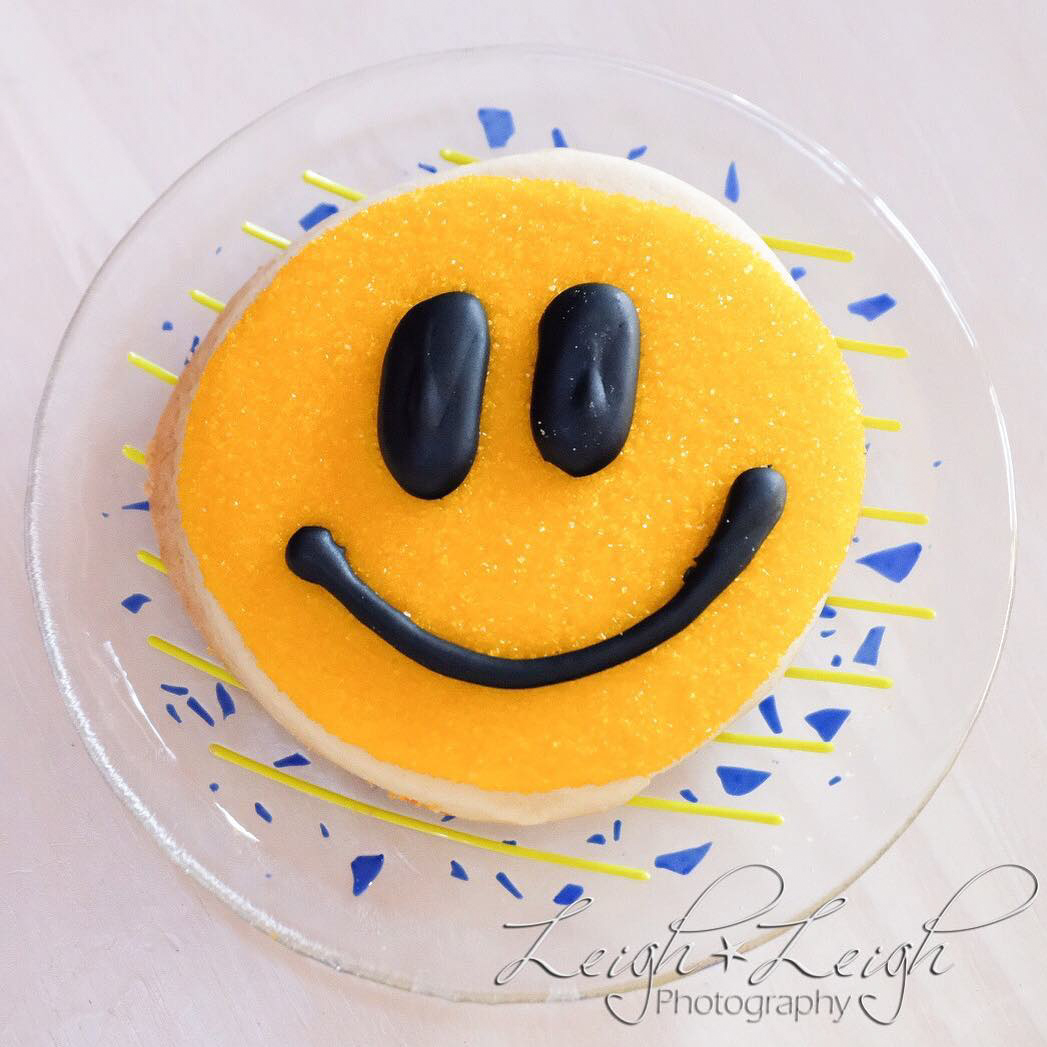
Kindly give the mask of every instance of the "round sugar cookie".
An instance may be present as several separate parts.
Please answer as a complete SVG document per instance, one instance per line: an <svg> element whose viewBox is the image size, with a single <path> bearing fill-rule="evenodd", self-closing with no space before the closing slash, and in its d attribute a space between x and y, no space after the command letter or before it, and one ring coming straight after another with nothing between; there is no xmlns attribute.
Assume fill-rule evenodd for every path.
<svg viewBox="0 0 1047 1047"><path fill-rule="evenodd" d="M764 693L804 634L844 560L858 518L865 465L863 427L853 381L832 336L773 254L737 216L688 184L632 161L562 149L473 164L372 200L319 229L254 276L227 305L176 386L149 450L150 498L162 556L194 622L213 650L274 717L311 749L391 792L461 817L528 824L615 806L707 740ZM442 309L450 301L485 339L430 374L431 355L447 342L407 317L417 307ZM784 502L759 538L732 501L745 477L778 476ZM329 535L330 569L355 596L292 570L289 544L302 530ZM633 338L634 355L587 323L592 287L623 316L614 337ZM684 619L667 626L683 595L718 572L740 543L748 550ZM592 442L552 422L559 407L599 422ZM456 425L472 416L472 438L448 450L425 437ZM564 360L589 352L573 381L591 383L563 392ZM403 353L415 368L397 387L396 366Z"/></svg>

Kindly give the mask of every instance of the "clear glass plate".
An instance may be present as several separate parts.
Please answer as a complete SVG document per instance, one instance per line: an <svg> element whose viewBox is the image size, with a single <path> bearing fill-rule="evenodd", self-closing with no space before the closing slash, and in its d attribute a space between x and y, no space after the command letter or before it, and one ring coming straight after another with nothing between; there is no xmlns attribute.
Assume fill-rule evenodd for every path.
<svg viewBox="0 0 1047 1047"><path fill-rule="evenodd" d="M494 49L425 56L322 83L246 127L192 168L135 225L95 278L62 343L40 408L28 508L28 559L43 633L62 693L90 751L108 780L177 863L258 928L333 967L422 992L483 1000L562 998L607 991L606 981L552 981L531 968L500 990L493 975L522 952L532 932L502 929L503 922L549 919L565 883L578 884L594 902L584 914L559 926L547 954L567 966L595 948L655 941L713 877L744 863L771 863L787 880L778 918L803 914L853 880L899 836L949 769L983 700L1001 647L1012 587L1015 512L1003 423L971 335L934 268L887 208L829 154L742 100L706 85L617 60L547 49ZM815 625L796 658L798 665L878 673L894 678L891 691L787 679L775 691L782 736L754 709L732 731L817 742L843 715L806 718L822 709L850 710L827 753L715 743L653 782L648 794L781 813L780 826L631 808L512 833L520 845L650 869L651 880L639 882L467 847L331 806L215 759L208 746L216 741L268 763L302 748L244 695L231 691L237 711L223 719L213 679L148 646L150 633L204 653L165 577L135 559L137 549L155 549L148 513L139 509L144 471L121 455L122 444L145 447L170 389L125 360L133 350L177 372L214 317L186 293L196 287L224 300L277 249L240 231L245 218L288 237L303 234L300 220L319 204L352 205L302 179L305 168L370 193L444 165L442 146L479 156L547 147L555 142L638 158L723 197L731 162L738 178L738 211L762 233L854 249L853 264L789 254L785 263L806 269L800 285L838 336L906 346L909 360L848 353L867 412L903 421L901 432L871 430L866 504L927 513L927 526L864 518L834 593L936 609L935 621L847 609ZM288 771L389 809L419 814L318 759ZM893 582L857 559L916 541L923 551L905 581ZM480 107L509 110L516 128L505 145L490 146L478 114ZM771 773L749 794L729 796L718 772L724 766ZM713 844L689 875L654 865L656 856ZM353 859L381 854L385 865L367 889L354 895ZM871 627L886 626L877 668L852 662ZM884 292L898 304L872 322L847 306ZM457 823L454 827L502 840L505 828ZM138 592L152 598L135 614L120 602ZM450 875L453 859L469 880Z"/></svg>

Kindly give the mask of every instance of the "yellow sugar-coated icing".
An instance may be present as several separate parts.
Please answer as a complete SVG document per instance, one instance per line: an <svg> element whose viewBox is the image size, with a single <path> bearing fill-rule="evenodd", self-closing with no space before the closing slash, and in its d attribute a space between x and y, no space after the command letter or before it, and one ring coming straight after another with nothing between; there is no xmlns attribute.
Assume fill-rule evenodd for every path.
<svg viewBox="0 0 1047 1047"><path fill-rule="evenodd" d="M212 355L192 401L177 482L182 523L205 580L264 673L310 717L339 737L403 768L489 789L529 792L607 782L658 771L706 740L753 695L807 625L845 556L860 509L865 454L859 404L839 347L810 306L753 249L684 211L566 183L476 175L441 183L376 203L320 236L277 272ZM771 464L784 474L789 488L785 514L750 566L698 620L670 642L634 661L584 679L538 690L504 691L461 683L423 669L368 631L326 592L295 577L283 563L288 536L305 523L329 527L366 583L421 625L460 644L505 657L537 656L587 644L624 629L668 600L715 527L730 483L745 468ZM440 502L421 501L405 493L387 471L376 443L376 408L382 359L394 327L412 304L456 288L478 295L489 315L491 352L477 459L464 484ZM641 320L641 365L634 423L623 453L590 478L572 478L541 459L530 433L529 400L539 317L557 292L588 280L610 282L629 292Z"/></svg>

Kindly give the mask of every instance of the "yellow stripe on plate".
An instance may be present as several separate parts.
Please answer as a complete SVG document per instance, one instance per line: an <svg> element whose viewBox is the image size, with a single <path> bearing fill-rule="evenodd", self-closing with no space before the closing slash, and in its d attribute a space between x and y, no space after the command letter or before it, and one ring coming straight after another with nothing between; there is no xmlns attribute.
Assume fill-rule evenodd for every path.
<svg viewBox="0 0 1047 1047"><path fill-rule="evenodd" d="M148 640L149 645L155 649L236 688L244 690L243 684L223 667L215 663L203 658L156 635L149 635Z"/></svg>
<svg viewBox="0 0 1047 1047"><path fill-rule="evenodd" d="M859 513L862 517L887 521L923 525L929 524L929 517L925 514L918 512L872 507L863 507Z"/></svg>
<svg viewBox="0 0 1047 1047"><path fill-rule="evenodd" d="M365 199L365 194L359 191L311 170L305 170L302 176L304 181L314 186L325 190L341 197L355 202Z"/></svg>
<svg viewBox="0 0 1047 1047"><path fill-rule="evenodd" d="M244 221L241 226L242 231L247 234L270 245L281 249L285 249L289 247L291 243L289 239L274 232L249 221Z"/></svg>
<svg viewBox="0 0 1047 1047"><path fill-rule="evenodd" d="M857 610L930 620L936 618L936 612L931 608L839 596L831 596L825 601L828 606L836 608Z"/></svg>
<svg viewBox="0 0 1047 1047"><path fill-rule="evenodd" d="M510 844L435 824L359 801L334 791L285 773L218 744L213 744L208 748L213 755L225 761L292 789L342 808L398 826L457 843L510 856L637 880L650 880L650 873L644 869L587 859Z"/></svg>
<svg viewBox="0 0 1047 1047"><path fill-rule="evenodd" d="M784 821L783 817L776 813L740 809L736 808L703 804L680 800L664 799L655 797L639 796L629 800L627 806L678 813L691 814L772 825L781 825Z"/></svg>
<svg viewBox="0 0 1047 1047"><path fill-rule="evenodd" d="M904 359L909 357L909 351L904 347L837 337L835 340L838 346L843 350L896 359Z"/></svg>
<svg viewBox="0 0 1047 1047"><path fill-rule="evenodd" d="M163 574L168 574L168 569L162 560L154 554L144 549L139 549L135 555L139 562Z"/></svg>
<svg viewBox="0 0 1047 1047"><path fill-rule="evenodd" d="M220 312L224 310L226 303L204 292L197 289L193 289L188 293L192 300L216 312Z"/></svg>
<svg viewBox="0 0 1047 1047"><path fill-rule="evenodd" d="M176 385L178 378L174 373L135 352L129 352L126 357L129 363L143 371L171 385Z"/></svg>
<svg viewBox="0 0 1047 1047"><path fill-rule="evenodd" d="M478 158L472 155L454 149L446 148L439 150L439 154L444 160L457 165L464 165L476 162Z"/></svg>
<svg viewBox="0 0 1047 1047"><path fill-rule="evenodd" d="M898 420L894 419L862 415L861 418L862 423L865 428L892 432L897 432L902 430L902 423Z"/></svg>
<svg viewBox="0 0 1047 1047"><path fill-rule="evenodd" d="M846 263L852 262L855 256L852 250L796 240L771 236L761 237L767 245L775 250Z"/></svg>
<svg viewBox="0 0 1047 1047"><path fill-rule="evenodd" d="M806 681L812 681L880 689L890 689L893 685L893 681L889 678L881 676L853 673L829 669L795 667L786 670L783 675L788 678Z"/></svg>
<svg viewBox="0 0 1047 1047"><path fill-rule="evenodd" d="M719 743L764 748L769 748L827 754L835 751L834 743L828 742L784 737L773 735L764 735L746 734L734 732L722 732L715 736L712 740Z"/></svg>
<svg viewBox="0 0 1047 1047"><path fill-rule="evenodd" d="M146 466L146 457L144 452L138 448L126 443L122 448L122 453L124 457L138 465Z"/></svg>

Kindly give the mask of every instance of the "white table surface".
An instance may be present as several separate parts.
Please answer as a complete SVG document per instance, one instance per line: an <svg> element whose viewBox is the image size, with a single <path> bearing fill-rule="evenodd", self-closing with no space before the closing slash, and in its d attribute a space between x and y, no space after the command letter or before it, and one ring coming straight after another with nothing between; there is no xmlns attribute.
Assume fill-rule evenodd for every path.
<svg viewBox="0 0 1047 1047"><path fill-rule="evenodd" d="M170 864L101 779L66 716L41 647L23 566L22 506L33 414L57 341L88 282L119 236L176 176L243 123L320 79L413 52L491 43L543 41L625 54L716 83L752 100L827 145L886 199L940 267L980 339L1010 425L1023 526L1013 624L992 696L953 772L911 829L854 888L833 932L842 945L901 941L971 874L1002 861L1017 861L1047 874L1047 827L1041 813L1047 776L1047 722L1042 675L1047 555L1039 530L1047 514L1044 486L1047 295L1044 188L1047 163L1047 6L1033 2L842 2L617 3L564 0L526 4L420 1L290 4L278 0L135 4L118 0L4 0L0 5L0 439L0 559L5 597L0 608L6 675L0 721L0 1044L466 1044L700 1042L807 1044L872 1042L1035 1045L1047 1042L1047 945L1042 906L953 945L957 969L931 983L913 983L900 1021L888 1031L849 1018L841 1025L657 1017L637 1031L616 1025L598 1003L515 1007L456 1005L388 990L320 967L256 933Z"/></svg>

